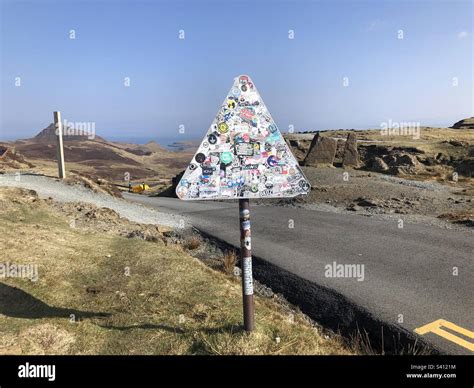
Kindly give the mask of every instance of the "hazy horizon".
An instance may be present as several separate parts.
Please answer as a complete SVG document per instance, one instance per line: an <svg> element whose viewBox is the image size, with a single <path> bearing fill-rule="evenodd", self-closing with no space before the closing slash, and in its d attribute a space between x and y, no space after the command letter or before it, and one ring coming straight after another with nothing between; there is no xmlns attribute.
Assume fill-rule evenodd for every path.
<svg viewBox="0 0 474 388"><path fill-rule="evenodd" d="M150 134L149 136L144 135L122 134L114 134L108 131L108 135L101 134L100 131L95 131L96 135L110 141L119 142L141 144L146 144L147 142L154 141L164 146L167 146L175 142L186 141L201 141L207 129L203 131L203 135L195 134L191 135L181 134L165 137L154 134ZM318 131L326 131L349 130L361 131L368 130L379 130L381 129L374 126L373 127L361 128L330 128L294 130L294 133L298 133ZM0 138L0 141L7 141L26 140L32 138L40 133L44 129L48 127L52 122L40 129L32 131L31 136L21 137L11 136L13 137ZM447 128L452 126L454 122L447 126L425 125L421 123L419 127L428 127ZM280 131L283 133L288 133L288 131Z"/></svg>
<svg viewBox="0 0 474 388"><path fill-rule="evenodd" d="M246 73L251 76L281 132L338 129L373 129L390 120L397 122L419 122L421 126L447 127L464 118L473 116L473 64L472 1L412 1L401 2L353 1L284 1L273 3L264 0L257 2L234 2L239 12L232 13L226 4L214 1L106 2L1 2L1 65L0 140L11 140L32 137L52 122L52 112L60 109L64 120L94 123L97 135L110 139L200 139L208 129L235 76Z"/></svg>

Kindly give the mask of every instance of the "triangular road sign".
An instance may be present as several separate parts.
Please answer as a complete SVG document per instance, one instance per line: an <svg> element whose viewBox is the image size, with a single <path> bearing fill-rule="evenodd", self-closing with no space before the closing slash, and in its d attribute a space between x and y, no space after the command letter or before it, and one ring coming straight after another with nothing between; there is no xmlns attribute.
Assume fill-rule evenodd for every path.
<svg viewBox="0 0 474 388"><path fill-rule="evenodd" d="M292 197L310 192L310 185L272 118L252 81L248 76L243 75L236 78L232 87L195 155L176 188L178 198L185 200L228 199L241 198L279 198Z"/></svg>

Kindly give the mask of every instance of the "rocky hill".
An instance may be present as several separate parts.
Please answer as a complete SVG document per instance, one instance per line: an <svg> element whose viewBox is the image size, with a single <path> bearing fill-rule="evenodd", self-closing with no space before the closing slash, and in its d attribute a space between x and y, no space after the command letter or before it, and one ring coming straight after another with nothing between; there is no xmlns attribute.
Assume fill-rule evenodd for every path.
<svg viewBox="0 0 474 388"><path fill-rule="evenodd" d="M71 127L66 127L68 128L63 128L63 141L85 141L89 140L102 141L106 141L102 137L96 136L94 132L85 130L77 130ZM56 128L55 124L51 123L50 125L42 130L33 138L35 142L48 143L54 143L57 141Z"/></svg>
<svg viewBox="0 0 474 388"><path fill-rule="evenodd" d="M153 141L143 144L138 144L109 141L93 133L81 132L65 129L63 137L66 166L67 170L75 170L79 172L123 183L127 172L132 182L147 179L156 180L169 179L185 167L191 157L191 153L183 152L178 153L170 151ZM34 137L13 142L12 146L28 160L36 165L46 173L54 174L56 169L56 150L57 146L56 129L54 124L50 124Z"/></svg>
<svg viewBox="0 0 474 388"><path fill-rule="evenodd" d="M469 129L474 130L474 117L470 117L472 118L467 118L459 121L454 124L453 124L452 128L457 129Z"/></svg>

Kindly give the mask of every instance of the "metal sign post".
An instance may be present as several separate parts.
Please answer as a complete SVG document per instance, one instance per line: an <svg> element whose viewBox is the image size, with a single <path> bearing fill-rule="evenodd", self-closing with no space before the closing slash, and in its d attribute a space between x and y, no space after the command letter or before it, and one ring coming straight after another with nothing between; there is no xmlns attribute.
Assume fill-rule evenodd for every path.
<svg viewBox="0 0 474 388"><path fill-rule="evenodd" d="M255 326L254 313L249 198L288 198L308 194L311 188L297 161L275 123L250 77L242 75L234 79L233 84L203 140L176 188L177 197L183 200L226 200L239 199L241 247L241 259L243 298L244 325L245 331L253 331Z"/></svg>
<svg viewBox="0 0 474 388"><path fill-rule="evenodd" d="M253 283L252 264L251 241L251 231L249 205L249 199L239 199L239 206L240 230L241 248L240 253L242 276L243 306L244 326L245 331L254 331L254 312Z"/></svg>

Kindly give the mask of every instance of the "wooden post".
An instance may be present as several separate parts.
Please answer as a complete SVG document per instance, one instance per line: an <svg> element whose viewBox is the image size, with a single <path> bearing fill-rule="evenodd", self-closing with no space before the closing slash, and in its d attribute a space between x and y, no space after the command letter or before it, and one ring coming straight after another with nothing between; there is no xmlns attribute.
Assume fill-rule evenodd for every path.
<svg viewBox="0 0 474 388"><path fill-rule="evenodd" d="M63 141L63 130L62 126L61 115L59 111L55 111L53 115L54 115L54 122L56 130L57 140L57 151L58 171L58 175L60 179L64 179L66 175L65 172L64 154Z"/></svg>
<svg viewBox="0 0 474 388"><path fill-rule="evenodd" d="M239 209L240 227L241 245L240 256L241 260L242 278L243 305L244 323L244 329L249 332L254 330L255 323L254 322L254 309L253 286L252 264L251 241L250 216L249 209L249 199L239 199Z"/></svg>

